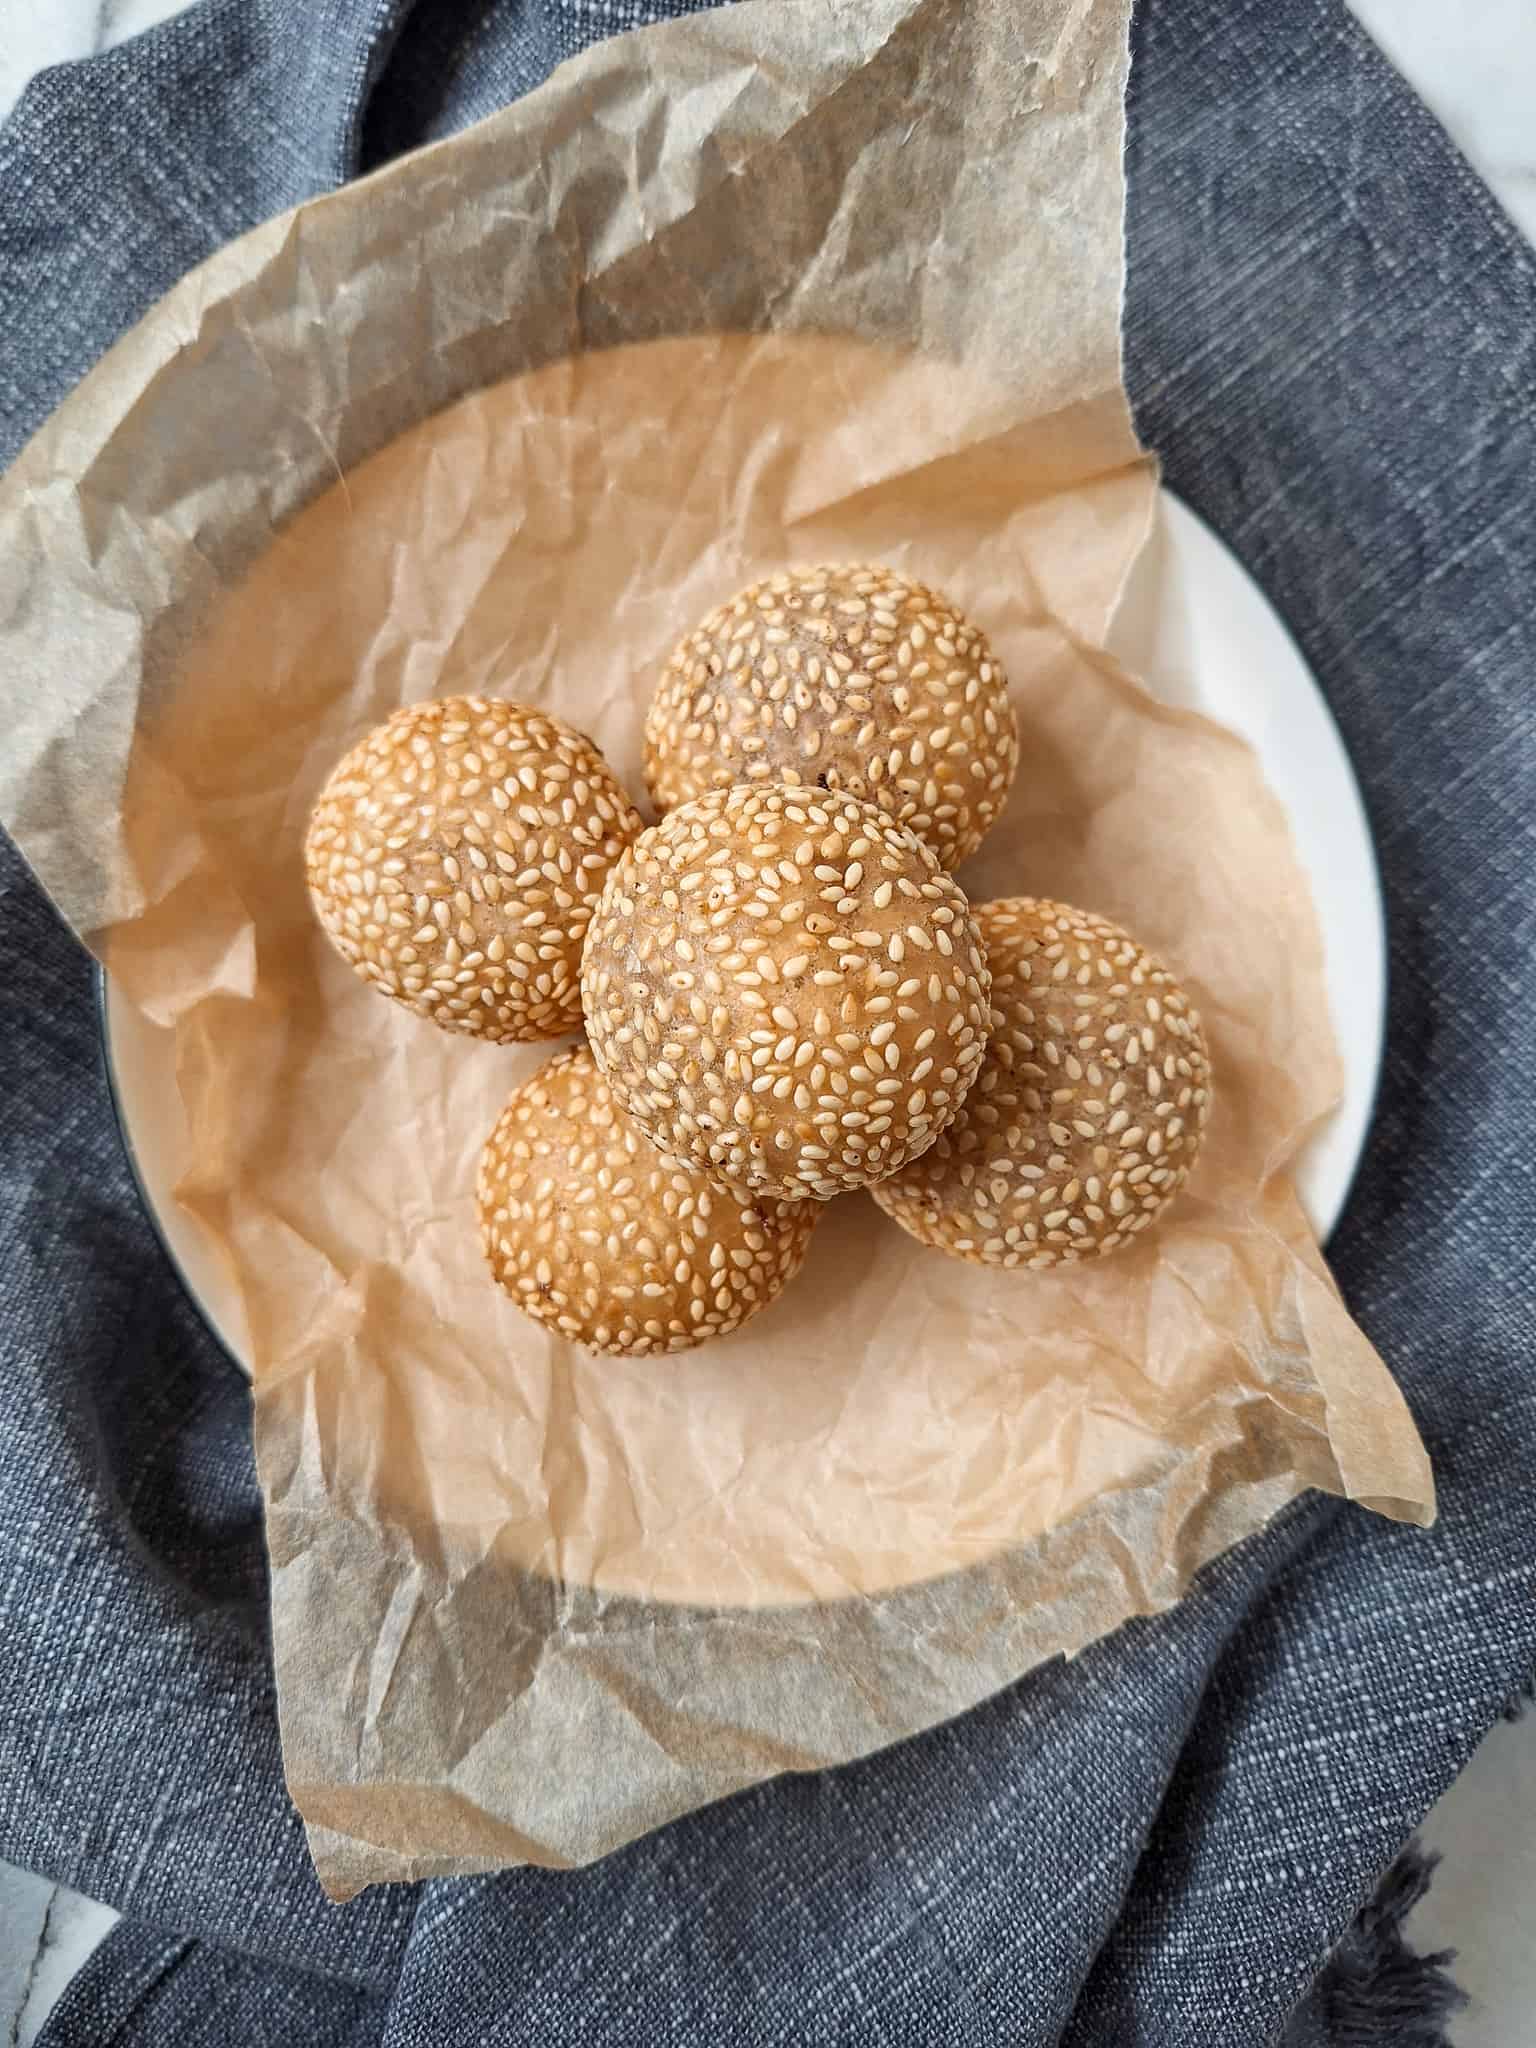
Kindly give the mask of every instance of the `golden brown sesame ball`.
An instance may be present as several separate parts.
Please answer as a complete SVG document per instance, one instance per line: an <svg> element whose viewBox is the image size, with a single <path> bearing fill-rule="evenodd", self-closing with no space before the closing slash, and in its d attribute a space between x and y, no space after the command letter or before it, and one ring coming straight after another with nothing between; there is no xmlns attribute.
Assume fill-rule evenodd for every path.
<svg viewBox="0 0 1536 2048"><path fill-rule="evenodd" d="M1018 897L977 906L976 913L992 974L993 1028L987 1059L960 1115L924 1156L874 1190L878 1205L921 1242L977 1263L1044 1268L1107 1253L1145 1231L1181 1188L1199 1151L1210 1100L1210 1064L1198 1015L1168 970L1116 925L1060 903Z"/></svg>
<svg viewBox="0 0 1536 2048"><path fill-rule="evenodd" d="M526 1314L590 1350L635 1355L683 1350L734 1330L776 1299L801 1265L820 1208L739 1194L662 1156L618 1105L584 1044L559 1054L512 1093L483 1152L477 1191L482 1242L496 1280Z"/></svg>
<svg viewBox="0 0 1536 2048"><path fill-rule="evenodd" d="M987 969L965 897L918 838L874 806L850 797L783 786L737 786L682 805L641 836L615 866L593 919L582 967L582 996L593 1053L624 1107L665 1152L757 1193L824 1199L869 1184L921 1152L955 1114L982 1060L989 1019Z"/></svg>
<svg viewBox="0 0 1536 2048"><path fill-rule="evenodd" d="M592 742L557 718L510 702L455 697L402 708L367 736L335 768L313 812L306 842L307 877L318 920L339 952L367 982L444 1028L497 1041L527 1042L557 1037L579 1027L579 958L593 906L614 859L641 828L640 816Z"/></svg>
<svg viewBox="0 0 1536 2048"><path fill-rule="evenodd" d="M923 838L947 869L972 854L1004 805L1016 771L1019 741L1005 677L983 634L937 593L880 566L832 566L782 572L750 587L712 613L675 651L648 711L643 772L659 810L737 782L796 782L866 798Z"/></svg>

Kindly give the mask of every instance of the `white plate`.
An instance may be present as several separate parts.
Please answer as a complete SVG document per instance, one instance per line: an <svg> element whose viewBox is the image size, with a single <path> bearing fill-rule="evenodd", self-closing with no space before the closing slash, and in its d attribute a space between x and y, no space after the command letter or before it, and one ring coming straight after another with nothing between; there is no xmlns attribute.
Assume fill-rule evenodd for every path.
<svg viewBox="0 0 1536 2048"><path fill-rule="evenodd" d="M1318 1237L1326 1241L1344 1205L1371 1119L1382 1052L1385 1008L1385 946L1382 901L1368 822L1343 742L1324 699L1277 614L1231 552L1186 506L1164 492L1156 526L1129 582L1110 637L1110 650L1166 700L1200 710L1236 731L1254 747L1290 821L1321 920L1333 1021L1346 1071L1342 1105L1311 1142L1298 1167L1300 1193ZM238 1290L201 1225L175 1202L172 1192L186 1161L187 1135L175 1079L173 1034L148 1022L109 981L102 1006L106 1056L126 1145L148 1209L193 1299L232 1357L244 1364L249 1346Z"/></svg>
<svg viewBox="0 0 1536 2048"><path fill-rule="evenodd" d="M1108 642L1110 651L1166 701L1200 710L1250 743L1287 814L1321 925L1330 1011L1345 1074L1341 1105L1310 1142L1296 1168L1299 1193L1318 1240L1326 1243L1344 1208L1373 1116L1384 1045L1386 1006L1386 937L1384 905L1369 822L1348 753L1326 700L1279 616L1251 577L1215 533L1181 501L1164 491L1156 524L1125 591Z"/></svg>

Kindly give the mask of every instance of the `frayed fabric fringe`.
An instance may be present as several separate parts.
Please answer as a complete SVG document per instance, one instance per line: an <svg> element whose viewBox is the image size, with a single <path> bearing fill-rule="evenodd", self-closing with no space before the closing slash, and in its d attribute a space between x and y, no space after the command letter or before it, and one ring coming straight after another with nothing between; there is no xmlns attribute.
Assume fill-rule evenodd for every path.
<svg viewBox="0 0 1536 2048"><path fill-rule="evenodd" d="M1408 1915L1429 1890L1438 1856L1427 1853L1414 1840L1399 1856L1292 2016L1281 2038L1281 2048L1453 2048L1445 2024L1467 2001L1449 1973L1455 1950L1419 1955L1408 1946L1403 1930Z"/></svg>

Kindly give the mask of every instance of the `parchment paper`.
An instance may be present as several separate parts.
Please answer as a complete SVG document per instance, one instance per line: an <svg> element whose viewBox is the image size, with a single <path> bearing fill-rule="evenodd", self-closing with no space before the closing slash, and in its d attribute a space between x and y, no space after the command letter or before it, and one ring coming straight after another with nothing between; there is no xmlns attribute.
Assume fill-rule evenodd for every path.
<svg viewBox="0 0 1536 2048"><path fill-rule="evenodd" d="M245 237L188 280L80 387L0 486L0 812L65 914L147 1013L172 1025L195 1163L180 1193L225 1252L250 1330L285 1765L327 1888L524 1861L572 1865L768 1774L852 1758L963 1709L1038 1662L1176 1599L1196 1567L1314 1485L1427 1521L1432 1481L1388 1372L1347 1316L1300 1215L1286 1167L1339 1088L1314 917L1282 816L1245 748L1200 719L1162 707L1096 648L1146 526L1155 479L1131 429L1118 369L1126 0L753 0L603 45L508 113ZM888 560L946 588L985 625L1012 676L1025 747L1013 805L963 879L973 893L1055 893L1120 918L1181 968L1206 1013L1218 1088L1209 1152L1164 1229L1100 1268L993 1274L917 1251L862 1198L829 1206L800 1281L741 1335L676 1360L593 1361L550 1339L490 1286L473 1231L474 1159L507 1090L547 1053L456 1043L368 993L324 946L305 903L299 845L309 802L339 753L398 702L473 688L549 705L594 734L635 792L644 701L675 635L741 582L787 560Z"/></svg>

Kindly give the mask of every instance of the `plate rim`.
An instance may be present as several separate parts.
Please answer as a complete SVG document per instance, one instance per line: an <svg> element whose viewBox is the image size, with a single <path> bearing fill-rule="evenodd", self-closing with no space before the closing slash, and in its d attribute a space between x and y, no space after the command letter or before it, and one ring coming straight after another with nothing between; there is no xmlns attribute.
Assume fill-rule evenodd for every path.
<svg viewBox="0 0 1536 2048"><path fill-rule="evenodd" d="M1329 1214L1313 1223L1320 1250L1326 1253L1343 1222L1358 1185L1380 1109L1384 1083L1392 985L1391 930L1376 829L1351 748L1331 702L1295 633L1257 575L1229 541L1182 495L1162 481L1154 508L1153 523L1163 518L1167 504L1240 569L1248 587L1295 658L1299 670L1334 739L1337 758L1344 770L1365 859L1379 967L1372 995L1372 1044L1369 1071L1360 1088L1362 1111L1358 1139L1346 1173L1342 1176ZM1289 1168L1295 1180L1310 1147L1346 1108L1348 1071L1338 1102L1293 1155ZM1326 987L1330 995L1326 927L1318 913L1319 940L1323 949ZM1338 1021L1330 1002L1330 1020L1338 1043ZM1216 724L1226 723L1213 713L1201 712ZM1139 556L1127 576L1126 589L1139 563Z"/></svg>
<svg viewBox="0 0 1536 2048"><path fill-rule="evenodd" d="M235 1372L248 1389L254 1387L254 1373L220 1329L187 1272L163 1224L160 1209L151 1196L125 1111L113 1056L109 980L106 966L97 959L93 964L93 994L98 1026L98 1054L121 1150L141 1211L182 1295L226 1365Z"/></svg>

